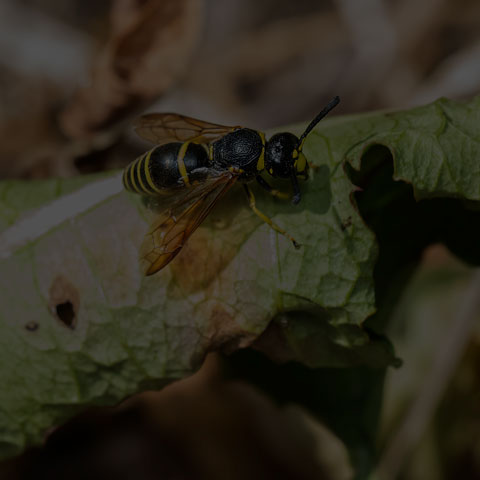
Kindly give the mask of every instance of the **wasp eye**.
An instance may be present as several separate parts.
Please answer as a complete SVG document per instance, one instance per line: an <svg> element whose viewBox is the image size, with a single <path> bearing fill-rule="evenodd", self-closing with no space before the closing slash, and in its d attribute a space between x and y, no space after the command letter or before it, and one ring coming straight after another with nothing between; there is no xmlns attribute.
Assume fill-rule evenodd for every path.
<svg viewBox="0 0 480 480"><path fill-rule="evenodd" d="M293 156L295 151L299 152L297 149L299 140L295 135L286 132L274 135L267 143L265 155L265 168L274 177L286 178L290 177L293 164L295 160Z"/></svg>

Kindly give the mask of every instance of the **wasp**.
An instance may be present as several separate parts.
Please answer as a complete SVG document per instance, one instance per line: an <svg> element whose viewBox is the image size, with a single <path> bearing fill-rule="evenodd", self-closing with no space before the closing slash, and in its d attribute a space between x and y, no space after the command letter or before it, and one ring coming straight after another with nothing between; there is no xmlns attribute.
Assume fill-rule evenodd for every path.
<svg viewBox="0 0 480 480"><path fill-rule="evenodd" d="M251 209L274 230L285 236L299 249L297 241L257 208L254 195L248 184L254 180L273 196L284 198L289 196L273 188L261 174L266 171L273 178L290 179L293 190L292 203L297 204L302 200L298 179L308 179L309 164L302 151L307 136L313 129L339 102L339 97L335 97L310 123L300 137L288 132L275 134L267 141L263 132L239 126L224 126L177 114L167 113L162 114L154 113L141 116L134 125L138 135L157 145L126 166L123 175L123 184L128 191L155 198L158 214L140 249L141 262L145 265L145 275L152 275L166 266L180 251L188 239L204 220L213 208L238 181L243 184Z"/></svg>

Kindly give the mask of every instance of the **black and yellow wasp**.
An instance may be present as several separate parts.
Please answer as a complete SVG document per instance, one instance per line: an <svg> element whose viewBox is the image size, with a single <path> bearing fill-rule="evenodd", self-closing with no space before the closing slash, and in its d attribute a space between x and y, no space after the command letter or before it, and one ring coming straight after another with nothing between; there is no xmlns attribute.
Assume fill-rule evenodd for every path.
<svg viewBox="0 0 480 480"><path fill-rule="evenodd" d="M278 133L266 141L264 133L240 126L230 127L215 124L176 114L146 114L137 121L134 129L143 138L156 144L156 146L129 164L123 174L123 184L128 191L156 198L159 208L159 213L144 241L140 253L146 276L154 274L168 264L179 252L189 237L200 225L215 205L237 181L242 182L252 209L258 216L275 230L290 239L295 247L299 247L295 239L256 208L254 196L247 183L255 179L265 189L273 195L285 198L285 194L274 189L261 175L264 170L273 177L290 179L293 189L292 203L297 204L302 198L297 178L307 179L309 165L302 151L306 137L321 119L327 115L339 102L339 97L335 97L312 121L300 137L288 132Z"/></svg>

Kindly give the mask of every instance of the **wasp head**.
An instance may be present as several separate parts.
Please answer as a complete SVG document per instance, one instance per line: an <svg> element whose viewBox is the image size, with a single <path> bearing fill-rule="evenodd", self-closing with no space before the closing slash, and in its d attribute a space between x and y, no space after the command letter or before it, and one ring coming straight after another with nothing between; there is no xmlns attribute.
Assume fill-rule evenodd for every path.
<svg viewBox="0 0 480 480"><path fill-rule="evenodd" d="M290 133L286 132L274 135L266 144L265 159L265 167L269 174L274 177L283 178L290 178L292 171L295 167L295 163L298 158L299 152L298 153L299 138Z"/></svg>
<svg viewBox="0 0 480 480"><path fill-rule="evenodd" d="M322 118L324 118L340 101L338 96L333 98L325 108L313 119L299 138L293 134L287 132L274 135L267 143L265 154L265 167L269 174L275 177L291 179L294 192L292 201L295 205L300 201L301 195L298 183L297 177L308 178L308 163L302 151L305 139Z"/></svg>
<svg viewBox="0 0 480 480"><path fill-rule="evenodd" d="M301 195L298 183L297 177L308 178L308 163L302 152L303 146L306 138L313 129L318 123L322 119L339 103L340 99L337 96L332 99L320 113L313 119L299 138L290 133L280 133L272 137L267 144L266 148L265 163L265 167L270 174L275 177L286 178L290 177L294 192L292 201L295 205L300 201Z"/></svg>
<svg viewBox="0 0 480 480"><path fill-rule="evenodd" d="M267 171L271 176L279 178L291 178L294 190L293 203L297 204L300 200L300 192L298 187L297 176L300 176L306 179L308 176L308 163L300 148L300 141L298 137L291 133L286 132L274 135L266 144L265 159L265 167Z"/></svg>

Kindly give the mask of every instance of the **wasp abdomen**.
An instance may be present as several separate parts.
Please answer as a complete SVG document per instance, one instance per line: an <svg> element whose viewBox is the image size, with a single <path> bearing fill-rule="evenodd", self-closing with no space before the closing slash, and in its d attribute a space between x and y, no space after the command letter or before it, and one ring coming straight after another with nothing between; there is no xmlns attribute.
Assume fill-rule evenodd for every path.
<svg viewBox="0 0 480 480"><path fill-rule="evenodd" d="M181 187L194 181L202 181L206 176L209 162L207 150L201 145L192 143L188 144L184 156L181 149L184 144L177 142L158 146L147 152L126 167L123 177L123 182L127 190L137 193L149 195L157 195L177 187Z"/></svg>
<svg viewBox="0 0 480 480"><path fill-rule="evenodd" d="M257 131L245 128L241 128L230 133L218 140L213 145L213 163L220 168L224 168L235 167L244 170L248 172L256 170L258 161L262 155L264 147L263 139Z"/></svg>

